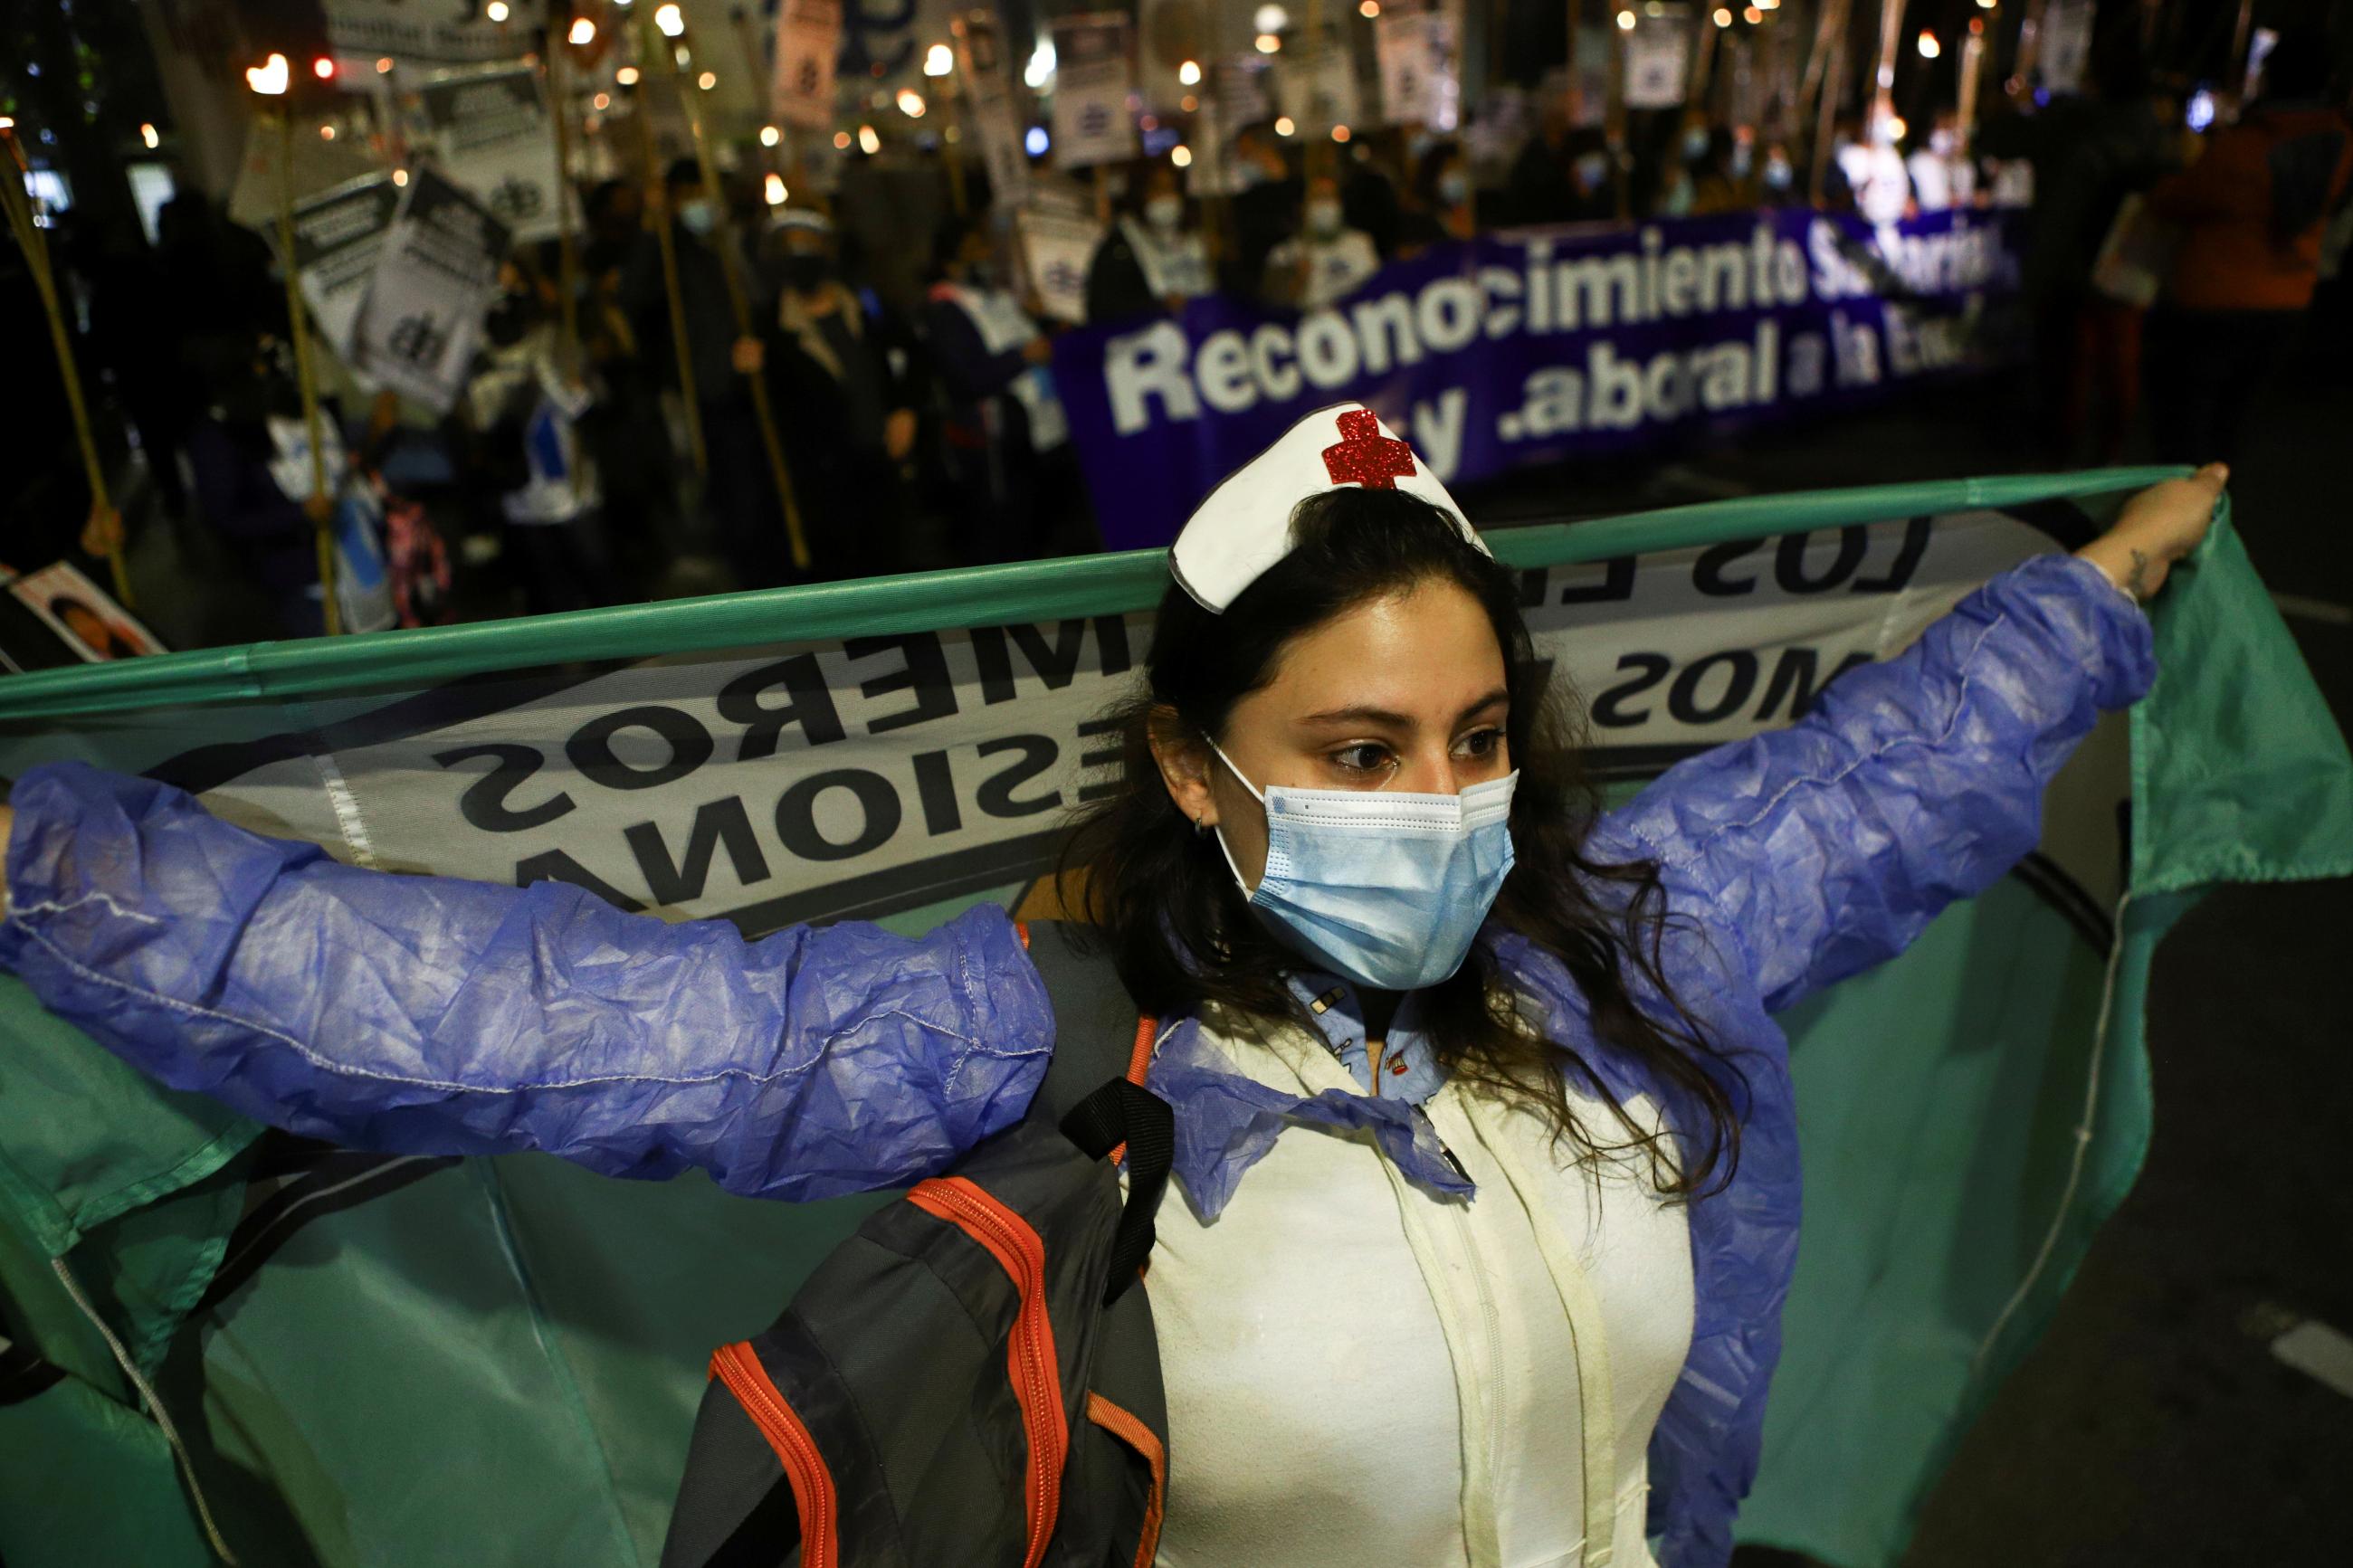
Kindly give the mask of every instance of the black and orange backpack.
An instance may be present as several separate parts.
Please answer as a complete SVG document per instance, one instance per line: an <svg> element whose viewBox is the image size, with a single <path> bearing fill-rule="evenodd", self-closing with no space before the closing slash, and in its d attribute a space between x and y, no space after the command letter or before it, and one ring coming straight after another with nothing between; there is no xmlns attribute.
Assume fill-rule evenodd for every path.
<svg viewBox="0 0 2353 1568"><path fill-rule="evenodd" d="M1151 1564L1156 1547L1168 1463L1165 1399L1147 1293L1137 1289L1174 1149L1171 1109L1141 1087L1155 1031L1136 1015L1109 963L1055 921L1030 927L1030 955L1047 984L1058 1036L1048 1075L1025 1120L977 1146L948 1173L921 1183L872 1215L818 1267L768 1331L715 1352L662 1559L662 1568L1098 1568ZM1123 1201L1117 1163L1124 1146L1128 1189Z"/></svg>

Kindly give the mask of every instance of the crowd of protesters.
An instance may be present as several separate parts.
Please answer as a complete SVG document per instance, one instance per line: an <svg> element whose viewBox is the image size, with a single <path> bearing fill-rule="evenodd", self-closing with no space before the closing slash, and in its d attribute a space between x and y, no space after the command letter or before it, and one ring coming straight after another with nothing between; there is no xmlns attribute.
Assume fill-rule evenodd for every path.
<svg viewBox="0 0 2353 1568"><path fill-rule="evenodd" d="M1052 321L978 180L954 204L938 164L923 168L916 199L851 158L830 201L769 206L749 169L711 188L691 159L673 164L657 190L617 179L582 188L573 337L561 331L563 269L553 241L519 248L504 269L470 380L454 410L432 417L330 371L326 394L342 450L383 501L382 608L347 610L346 625L585 607L660 596L1084 552L1097 536L1052 375ZM1214 290L1306 311L1340 300L1388 263L1502 226L1642 221L1819 203L1876 226L1945 207L2031 206L2022 302L2034 327L2031 384L2053 462L2117 459L2148 395L2155 455L2168 461L2232 458L2246 409L2344 240L2353 135L2317 41L2282 40L2260 98L2230 125L2193 139L2128 37L2096 51L2082 91L2039 106L1998 104L1973 128L1954 116L1839 120L1830 146L1674 111L1639 116L1613 138L1554 93L1510 157L1472 139L1395 130L1312 146L1282 121L1246 126L1229 142L1223 194L1204 202L1168 156L1118 168L1103 185L1109 217L1083 281L1088 325L1142 319ZM143 457L153 506L195 557L225 563L249 588L247 611L194 634L210 641L315 633L322 624L311 514L286 477L299 404L281 291L265 243L190 190L164 209L158 243L60 224L61 252L88 302L89 349ZM84 530L57 499L74 488L35 464L15 505L20 552L68 554ZM2119 229L2161 224L2168 254L2153 297L2114 283ZM904 244L909 211L929 228L928 244ZM741 330L732 299L740 289L754 325Z"/></svg>

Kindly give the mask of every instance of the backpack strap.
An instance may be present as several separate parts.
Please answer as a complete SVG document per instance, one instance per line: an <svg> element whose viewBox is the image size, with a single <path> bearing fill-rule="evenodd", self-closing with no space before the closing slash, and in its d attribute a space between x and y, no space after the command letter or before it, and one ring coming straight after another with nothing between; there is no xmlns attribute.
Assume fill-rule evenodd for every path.
<svg viewBox="0 0 2353 1568"><path fill-rule="evenodd" d="M1117 973L1108 949L1089 928L1059 921L1027 921L1028 955L1045 984L1055 1025L1055 1049L1029 1115L1056 1125L1108 1079L1128 1076L1135 1059L1140 1011Z"/></svg>
<svg viewBox="0 0 2353 1568"><path fill-rule="evenodd" d="M1030 1118L1050 1120L1070 1141L1092 1158L1127 1159L1128 1192L1112 1246L1105 1305L1115 1302L1140 1276L1155 1243L1155 1215L1164 1194L1173 1161L1173 1110L1142 1086L1154 1040L1155 1020L1140 1015L1105 950L1090 942L1084 929L1060 921L1037 921L1027 926L1029 956L1046 984L1055 1019L1056 1045L1046 1078L1031 1105Z"/></svg>

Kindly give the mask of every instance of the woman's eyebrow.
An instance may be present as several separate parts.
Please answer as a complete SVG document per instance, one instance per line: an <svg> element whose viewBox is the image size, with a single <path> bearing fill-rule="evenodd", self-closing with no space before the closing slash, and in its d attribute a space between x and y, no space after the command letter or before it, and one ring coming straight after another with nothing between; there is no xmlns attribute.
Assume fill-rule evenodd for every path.
<svg viewBox="0 0 2353 1568"><path fill-rule="evenodd" d="M1464 708L1457 719L1457 724L1464 722L1484 710L1499 704L1508 704L1509 695L1507 689L1498 687Z"/></svg>
<svg viewBox="0 0 2353 1568"><path fill-rule="evenodd" d="M1297 721L1303 724L1356 724L1384 725L1404 729L1410 729L1417 721L1406 715L1369 706L1359 705L1305 715ZM1505 689L1497 688L1465 707L1455 721L1458 725L1496 705L1509 702L1509 694Z"/></svg>

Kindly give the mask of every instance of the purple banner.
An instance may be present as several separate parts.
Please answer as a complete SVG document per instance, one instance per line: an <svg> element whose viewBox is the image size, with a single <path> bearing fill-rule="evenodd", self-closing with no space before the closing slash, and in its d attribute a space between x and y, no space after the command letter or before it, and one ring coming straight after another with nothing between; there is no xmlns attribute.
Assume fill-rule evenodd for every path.
<svg viewBox="0 0 2353 1568"><path fill-rule="evenodd" d="M1055 374L1109 548L1165 545L1208 489L1313 408L1352 398L1372 405L1450 485L1489 478L1517 466L1685 440L1704 430L1874 399L1906 381L1989 363L1986 304L2015 289L2021 214L1955 210L1875 230L1854 219L1795 209L1610 227L1514 231L1443 247L1383 269L1345 301L1303 316L1217 296L1192 300L1180 316L1073 331L1056 341Z"/></svg>

